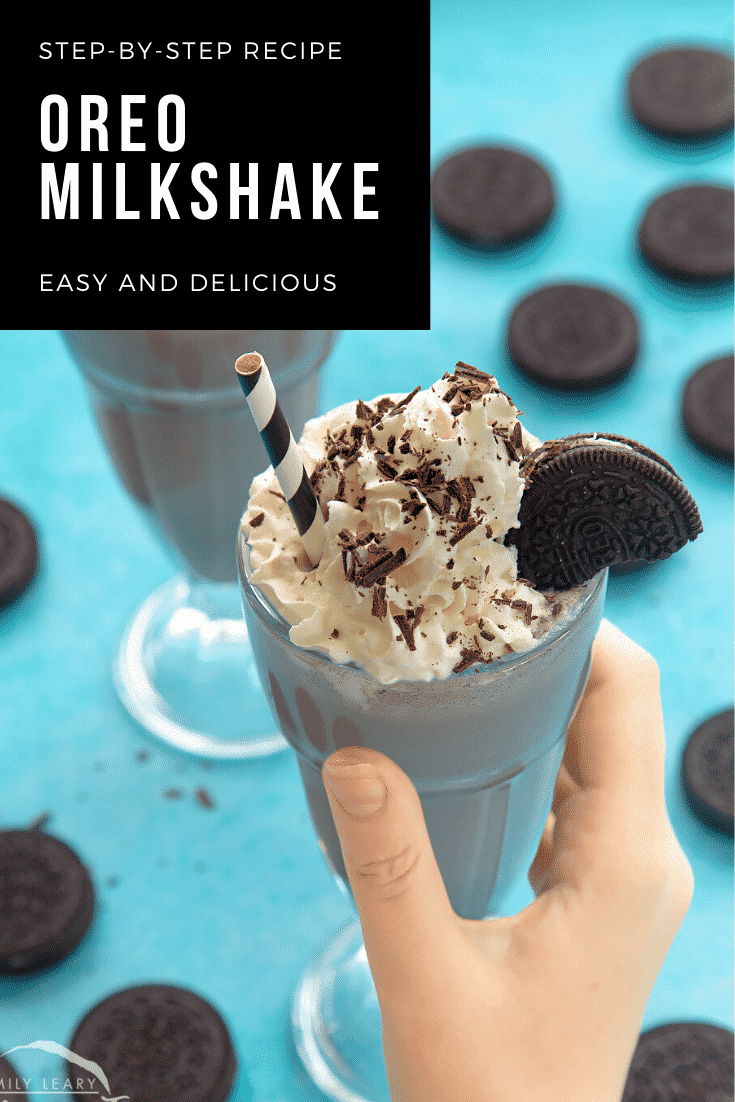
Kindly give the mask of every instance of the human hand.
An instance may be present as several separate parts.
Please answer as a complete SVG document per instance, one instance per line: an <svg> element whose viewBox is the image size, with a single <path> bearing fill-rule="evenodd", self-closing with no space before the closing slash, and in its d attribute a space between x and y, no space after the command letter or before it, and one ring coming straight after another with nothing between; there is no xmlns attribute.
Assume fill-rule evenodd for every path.
<svg viewBox="0 0 735 1102"><path fill-rule="evenodd" d="M361 923L382 1016L385 1060L393 1102L620 1102L650 991L693 897L693 874L668 819L664 794L665 743L656 661L604 619L593 645L590 679L568 733L551 809L529 877L537 898L518 915L479 921L462 919L453 912L432 850L416 790L404 772L386 756L367 748L347 747L327 758L323 776Z"/></svg>

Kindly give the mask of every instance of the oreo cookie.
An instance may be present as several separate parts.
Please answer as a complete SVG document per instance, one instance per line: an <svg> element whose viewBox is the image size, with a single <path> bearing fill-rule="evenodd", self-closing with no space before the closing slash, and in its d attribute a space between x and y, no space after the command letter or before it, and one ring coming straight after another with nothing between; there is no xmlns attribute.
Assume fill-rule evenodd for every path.
<svg viewBox="0 0 735 1102"><path fill-rule="evenodd" d="M27 1095L24 1089L25 1084L11 1063L4 1057L0 1057L0 1099L8 1099L9 1102L12 1097L13 1102L27 1102Z"/></svg>
<svg viewBox="0 0 735 1102"><path fill-rule="evenodd" d="M726 834L733 835L733 709L728 709L714 715L699 725L689 738L682 759L682 781L684 793L693 812L706 824Z"/></svg>
<svg viewBox="0 0 735 1102"><path fill-rule="evenodd" d="M115 993L94 1006L79 1023L68 1046L72 1053L98 1065L108 1081L97 1086L107 1096L128 1096L131 1102L149 1102L153 1099L174 1099L178 1102L226 1102L231 1093L237 1070L236 1056L228 1030L220 1014L203 998L189 990L171 985L149 984L132 987ZM89 1094L73 1092L72 1097L80 1102L87 1102ZM67 1061L68 1075L74 1081L76 1069ZM87 1071L84 1081L86 1091L89 1075Z"/></svg>
<svg viewBox="0 0 735 1102"><path fill-rule="evenodd" d="M686 383L682 398L682 417L685 428L691 440L704 451L721 459L733 461L733 440L735 431L734 400L734 358L732 354L709 361L692 373Z"/></svg>
<svg viewBox="0 0 735 1102"><path fill-rule="evenodd" d="M724 1102L733 1099L733 1030L702 1022L671 1022L647 1031L640 1035L630 1066L621 1102Z"/></svg>
<svg viewBox="0 0 735 1102"><path fill-rule="evenodd" d="M644 445L615 434L589 433L548 442L522 460L520 471L526 482L519 511L519 527L510 530L505 542L517 546L518 573L537 589L562 591L587 581L606 566L641 560L653 562L670 556L703 531L697 506L670 464Z"/></svg>
<svg viewBox="0 0 735 1102"><path fill-rule="evenodd" d="M546 285L527 296L514 307L507 328L508 352L518 368L535 381L562 390L584 390L603 387L617 381L629 372L634 362L639 347L639 326L632 308L616 295L593 285L572 283Z"/></svg>
<svg viewBox="0 0 735 1102"><path fill-rule="evenodd" d="M36 536L30 520L20 509L8 500L0 498L0 607L7 605L21 595L31 582L37 570L38 552Z"/></svg>
<svg viewBox="0 0 735 1102"><path fill-rule="evenodd" d="M439 225L449 234L480 249L493 249L513 244L537 234L548 221L554 208L555 198L550 174L538 161L515 149L494 145L470 147L445 159L435 169L431 184L431 198L434 215Z"/></svg>
<svg viewBox="0 0 735 1102"><path fill-rule="evenodd" d="M642 256L657 271L670 279L696 283L714 283L732 278L734 265L733 250L734 217L733 208L735 196L732 188L711 184L696 184L676 188L660 195L648 205L639 227L638 239Z"/></svg>
<svg viewBox="0 0 735 1102"><path fill-rule="evenodd" d="M733 128L733 58L719 51L698 47L679 47L654 52L641 59L632 70L628 79L628 101L633 115L647 129L666 138L695 140L715 136Z"/></svg>
<svg viewBox="0 0 735 1102"><path fill-rule="evenodd" d="M94 890L89 874L74 851L59 839L36 830L0 830L0 912L5 920L0 926L0 975L19 975L40 970L57 963L69 955L81 941L90 926L94 910Z"/></svg>

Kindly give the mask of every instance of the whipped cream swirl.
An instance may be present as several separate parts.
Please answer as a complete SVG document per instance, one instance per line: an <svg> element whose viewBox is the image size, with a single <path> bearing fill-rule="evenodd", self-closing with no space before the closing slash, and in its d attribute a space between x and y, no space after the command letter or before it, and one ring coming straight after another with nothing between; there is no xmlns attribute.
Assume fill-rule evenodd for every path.
<svg viewBox="0 0 735 1102"><path fill-rule="evenodd" d="M541 443L521 426L517 409L492 376L461 362L428 390L350 402L306 423L299 447L325 519L326 548L319 564L312 571L271 467L254 479L239 538L250 545L251 580L291 626L292 643L325 654L336 663L355 663L381 683L442 678L529 648L578 597L575 591L546 598L517 576L515 547L503 545L508 530L516 525L524 484L519 462Z"/></svg>

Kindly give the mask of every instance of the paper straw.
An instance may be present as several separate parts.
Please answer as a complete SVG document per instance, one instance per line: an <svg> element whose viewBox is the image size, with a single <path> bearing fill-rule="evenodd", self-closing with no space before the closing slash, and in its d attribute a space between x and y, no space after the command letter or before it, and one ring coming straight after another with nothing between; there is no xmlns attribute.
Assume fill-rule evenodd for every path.
<svg viewBox="0 0 735 1102"><path fill-rule="evenodd" d="M322 514L294 438L279 405L273 383L265 361L258 352L241 355L236 362L235 368L254 420L308 556L313 568L319 563L325 547L324 524Z"/></svg>

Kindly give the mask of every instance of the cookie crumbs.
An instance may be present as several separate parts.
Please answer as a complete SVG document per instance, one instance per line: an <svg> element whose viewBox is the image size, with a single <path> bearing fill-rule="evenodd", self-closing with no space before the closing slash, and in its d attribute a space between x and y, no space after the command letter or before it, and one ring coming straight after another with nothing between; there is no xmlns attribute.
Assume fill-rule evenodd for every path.
<svg viewBox="0 0 735 1102"><path fill-rule="evenodd" d="M212 809L215 805L213 798L206 788L201 787L197 789L195 794L197 800L201 806L207 809Z"/></svg>

